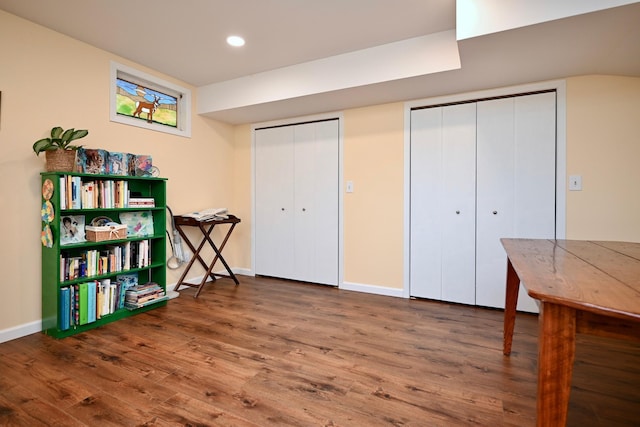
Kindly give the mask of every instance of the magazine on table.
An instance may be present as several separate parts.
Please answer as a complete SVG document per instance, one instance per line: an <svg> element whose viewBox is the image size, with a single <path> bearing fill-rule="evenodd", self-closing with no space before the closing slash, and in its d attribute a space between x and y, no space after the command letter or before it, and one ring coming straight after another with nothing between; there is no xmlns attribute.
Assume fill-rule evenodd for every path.
<svg viewBox="0 0 640 427"><path fill-rule="evenodd" d="M186 214L181 215L184 217L193 218L197 220L197 221L218 220L228 219L228 212L227 208L209 208L204 210L191 212Z"/></svg>

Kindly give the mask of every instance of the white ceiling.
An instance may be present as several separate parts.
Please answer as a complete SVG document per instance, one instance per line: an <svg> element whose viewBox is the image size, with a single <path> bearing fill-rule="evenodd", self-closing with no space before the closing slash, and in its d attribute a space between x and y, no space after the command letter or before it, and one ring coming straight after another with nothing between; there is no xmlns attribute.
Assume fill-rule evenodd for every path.
<svg viewBox="0 0 640 427"><path fill-rule="evenodd" d="M199 87L297 64L447 30L455 29L455 0L157 0L152 1L110 0L0 0L1 9ZM608 74L640 76L640 3L459 41L461 69L322 93L274 102L252 105L222 111L204 112L207 116L232 123L254 122L317 113L380 103L429 97L585 74ZM248 41L245 47L233 50L224 41L231 34L240 34Z"/></svg>

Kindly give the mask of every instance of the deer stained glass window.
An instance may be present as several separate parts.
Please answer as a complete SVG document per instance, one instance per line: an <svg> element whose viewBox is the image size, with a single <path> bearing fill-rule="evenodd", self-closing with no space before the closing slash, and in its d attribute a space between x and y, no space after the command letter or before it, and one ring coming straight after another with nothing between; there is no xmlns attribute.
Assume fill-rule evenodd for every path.
<svg viewBox="0 0 640 427"><path fill-rule="evenodd" d="M144 120L148 123L156 123L177 128L178 106L178 97L155 90L140 84L133 83L122 78L117 78L116 83L117 88L116 97L116 110L117 114L132 117L140 120Z"/></svg>
<svg viewBox="0 0 640 427"><path fill-rule="evenodd" d="M142 71L111 61L110 80L110 95L109 99L110 107L110 121L189 138L191 137L191 90Z"/></svg>

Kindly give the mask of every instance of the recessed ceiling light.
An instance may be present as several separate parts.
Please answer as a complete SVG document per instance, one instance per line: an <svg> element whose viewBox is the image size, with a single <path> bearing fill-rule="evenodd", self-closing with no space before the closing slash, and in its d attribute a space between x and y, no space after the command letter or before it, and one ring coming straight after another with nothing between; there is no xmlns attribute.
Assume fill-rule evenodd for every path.
<svg viewBox="0 0 640 427"><path fill-rule="evenodd" d="M238 36L228 36L226 40L228 44L235 47L239 47L244 46L245 42L245 41L242 37Z"/></svg>

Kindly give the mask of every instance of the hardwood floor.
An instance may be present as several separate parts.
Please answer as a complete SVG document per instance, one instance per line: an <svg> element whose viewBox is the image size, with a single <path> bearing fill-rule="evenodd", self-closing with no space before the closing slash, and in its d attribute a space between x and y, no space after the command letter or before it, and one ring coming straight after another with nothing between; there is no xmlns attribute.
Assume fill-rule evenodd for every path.
<svg viewBox="0 0 640 427"><path fill-rule="evenodd" d="M195 290L187 289L164 307L59 341L39 333L0 344L0 426L210 426L535 426L537 317L524 314L517 315L512 357L502 356L502 311L427 301L385 297L287 281L241 276L239 287L226 279L205 287L197 300L191 297ZM579 336L568 424L572 426L638 426L640 422L640 344Z"/></svg>

